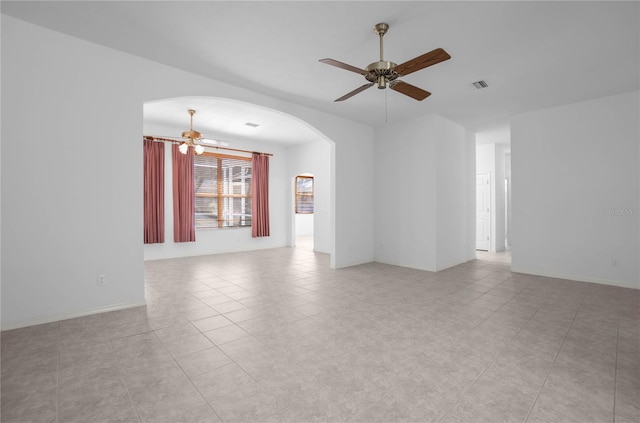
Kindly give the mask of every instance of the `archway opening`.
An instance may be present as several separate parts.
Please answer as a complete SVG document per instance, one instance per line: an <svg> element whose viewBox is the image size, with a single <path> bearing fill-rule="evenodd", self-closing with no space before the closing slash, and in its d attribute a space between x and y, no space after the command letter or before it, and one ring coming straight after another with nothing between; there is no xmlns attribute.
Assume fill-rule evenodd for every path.
<svg viewBox="0 0 640 423"><path fill-rule="evenodd" d="M314 238L310 249L318 253L332 254L334 250L334 236L331 224L333 220L332 193L332 141L309 124L291 115L275 110L252 104L224 98L200 97L179 97L143 103L143 135L153 135L179 137L185 130L190 129L188 110L195 110L192 123L193 129L201 133L204 138L218 142L211 145L204 144L206 149L226 153L220 146L241 150L267 152L273 154L270 160L269 193L271 231L270 237L257 239L250 236L250 228L196 228L196 242L173 242L173 201L171 170L171 148L165 150L164 226L166 237L163 243L144 245L144 259L149 260L296 246L296 232L309 232L296 226L296 213L291 211L295 189L291 181L298 175L310 173L321 180L314 185L312 224L312 234L323 234Z"/></svg>
<svg viewBox="0 0 640 423"><path fill-rule="evenodd" d="M313 252L314 248L315 221L314 217L315 205L315 179L313 174L307 172L296 176L294 180L293 237L296 248Z"/></svg>

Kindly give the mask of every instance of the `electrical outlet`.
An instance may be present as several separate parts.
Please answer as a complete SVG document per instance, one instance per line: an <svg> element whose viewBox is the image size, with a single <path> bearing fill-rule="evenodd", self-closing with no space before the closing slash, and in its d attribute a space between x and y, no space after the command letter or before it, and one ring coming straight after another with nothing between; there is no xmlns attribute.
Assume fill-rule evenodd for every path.
<svg viewBox="0 0 640 423"><path fill-rule="evenodd" d="M617 261L616 259L612 259L611 262L611 266L613 267L617 267Z"/></svg>
<svg viewBox="0 0 640 423"><path fill-rule="evenodd" d="M97 284L98 286L102 286L106 284L106 275L102 274L99 274L97 277Z"/></svg>

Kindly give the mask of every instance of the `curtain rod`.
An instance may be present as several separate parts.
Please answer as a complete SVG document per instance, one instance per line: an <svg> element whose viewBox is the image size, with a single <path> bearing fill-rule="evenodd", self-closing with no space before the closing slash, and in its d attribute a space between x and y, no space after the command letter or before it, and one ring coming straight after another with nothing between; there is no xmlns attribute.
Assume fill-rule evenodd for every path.
<svg viewBox="0 0 640 423"><path fill-rule="evenodd" d="M267 156L273 156L273 153L267 153L247 150L230 148L226 147L215 146L203 144L199 144L206 148L212 148L225 150L253 154L257 154ZM175 143L180 143L180 141L173 139L160 137L150 136L143 136L143 138L148 140L155 141L159 141Z"/></svg>

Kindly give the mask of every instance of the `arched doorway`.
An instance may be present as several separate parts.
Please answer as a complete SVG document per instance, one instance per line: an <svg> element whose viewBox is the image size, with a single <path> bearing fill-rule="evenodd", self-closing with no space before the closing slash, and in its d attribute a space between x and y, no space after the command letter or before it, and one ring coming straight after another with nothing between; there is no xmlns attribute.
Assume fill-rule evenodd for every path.
<svg viewBox="0 0 640 423"><path fill-rule="evenodd" d="M165 172L165 242L161 244L145 244L144 249L145 260L242 251L295 245L295 213L291 213L291 198L296 191L291 182L291 177L309 170L323 178L314 203L319 205L317 215L314 211L313 232L323 234L312 248L316 251L331 254L334 249L334 236L331 226L333 209L331 205L332 157L332 141L310 125L295 117L280 111L230 99L206 97L180 97L144 103L143 111L143 130L145 135L178 136L189 127L189 108L196 111L193 117L193 129L202 133L203 137L218 141L219 145L238 149L273 153L270 168L270 204L271 236L266 239L252 239L245 228L196 230L196 242L184 243L174 243L172 239L172 209L171 172ZM165 166L171 165L170 148L165 154ZM210 146L206 149L217 151L219 147Z"/></svg>

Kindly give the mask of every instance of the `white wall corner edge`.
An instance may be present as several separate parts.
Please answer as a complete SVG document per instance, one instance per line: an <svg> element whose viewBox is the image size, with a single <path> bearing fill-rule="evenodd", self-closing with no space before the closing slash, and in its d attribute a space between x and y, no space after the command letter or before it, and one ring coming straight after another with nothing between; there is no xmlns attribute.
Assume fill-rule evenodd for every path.
<svg viewBox="0 0 640 423"><path fill-rule="evenodd" d="M374 259L355 259L357 260L353 260L342 263L336 263L334 267L331 268L337 270L341 269L345 269L350 267L373 263L375 262Z"/></svg>
<svg viewBox="0 0 640 423"><path fill-rule="evenodd" d="M475 255L473 258L464 258L456 260L454 260L444 264L441 264L437 263L434 272L438 272L457 266L468 262L476 259Z"/></svg>
<svg viewBox="0 0 640 423"><path fill-rule="evenodd" d="M640 290L640 281L635 283L626 281L619 281L597 278L581 275L568 275L551 272L540 271L535 269L523 268L512 264L510 269L512 273L516 273L535 276L539 276L572 281L590 283L625 288Z"/></svg>
<svg viewBox="0 0 640 423"><path fill-rule="evenodd" d="M15 322L7 322L3 320L1 330L5 331L43 324L51 323L64 320L109 312L144 306L148 305L144 299L142 301L114 304L85 310L46 316L28 320Z"/></svg>

